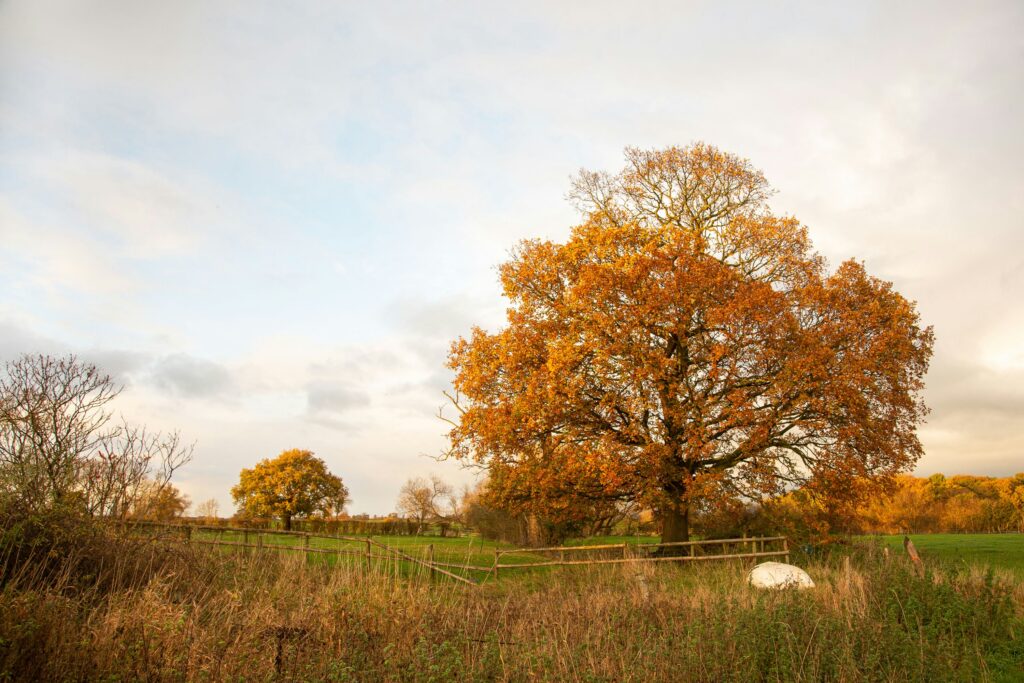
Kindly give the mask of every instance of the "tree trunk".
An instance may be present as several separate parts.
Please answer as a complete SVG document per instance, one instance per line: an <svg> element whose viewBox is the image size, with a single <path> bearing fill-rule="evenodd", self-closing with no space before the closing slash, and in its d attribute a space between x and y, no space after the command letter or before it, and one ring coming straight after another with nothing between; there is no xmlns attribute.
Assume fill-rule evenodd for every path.
<svg viewBox="0 0 1024 683"><path fill-rule="evenodd" d="M678 501L673 505L667 506L659 512L662 522L661 543L675 543L689 541L689 516L688 501ZM662 546L653 552L655 556L671 557L687 555L691 553L691 546Z"/></svg>
<svg viewBox="0 0 1024 683"><path fill-rule="evenodd" d="M682 501L661 511L662 523L662 529L661 542L665 543L689 541L689 517L688 502Z"/></svg>
<svg viewBox="0 0 1024 683"><path fill-rule="evenodd" d="M284 531L291 531L291 525L292 519L290 514L284 514L283 519Z"/></svg>

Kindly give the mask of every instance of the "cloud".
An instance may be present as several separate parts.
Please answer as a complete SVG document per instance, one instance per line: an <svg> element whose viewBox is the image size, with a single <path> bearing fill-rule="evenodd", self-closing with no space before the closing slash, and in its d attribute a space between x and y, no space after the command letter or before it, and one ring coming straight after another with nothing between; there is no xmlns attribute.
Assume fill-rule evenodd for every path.
<svg viewBox="0 0 1024 683"><path fill-rule="evenodd" d="M114 250L123 258L150 260L193 251L201 246L203 235L214 233L223 221L220 209L197 188L188 186L151 166L132 160L94 153L64 154L59 160L48 159L35 163L46 163L46 169L39 171L52 187L51 201L63 194L77 219L87 222L98 236L110 236Z"/></svg>
<svg viewBox="0 0 1024 683"><path fill-rule="evenodd" d="M139 373L152 363L152 356L144 352L114 349L88 349L81 352L79 356L83 361L94 364L104 372L110 375L114 381L123 386L132 384Z"/></svg>
<svg viewBox="0 0 1024 683"><path fill-rule="evenodd" d="M495 326L503 324L505 312L502 302L467 289L441 297L432 297L428 295L406 296L393 302L381 312L400 331L417 340L441 341L446 345L460 335L464 336L469 334L473 326ZM497 282L497 272L493 277Z"/></svg>
<svg viewBox="0 0 1024 683"><path fill-rule="evenodd" d="M133 375L145 367L152 360L146 353L117 349L76 348L32 331L29 327L17 324L9 320L0 320L0 363L7 362L23 355L38 355L64 356L72 353L76 354L80 361L96 365L102 372L110 375L115 382L121 385L129 384Z"/></svg>
<svg viewBox="0 0 1024 683"><path fill-rule="evenodd" d="M16 209L11 197L0 194L0 238L5 248L0 253L0 265L7 273L20 275L18 283L22 288L31 288L45 294L48 302L67 302L84 292L107 296L134 290L139 282L120 267L114 254L83 231L69 230L55 216L43 214L30 217L26 211Z"/></svg>
<svg viewBox="0 0 1024 683"><path fill-rule="evenodd" d="M58 354L62 352L62 345L54 341L10 321L0 320L0 362L7 362L25 354Z"/></svg>
<svg viewBox="0 0 1024 683"><path fill-rule="evenodd" d="M233 389L234 383L230 371L215 362L179 353L162 358L155 363L149 375L149 381L156 387L173 395L186 398L207 398L223 396Z"/></svg>
<svg viewBox="0 0 1024 683"><path fill-rule="evenodd" d="M318 416L329 414L340 415L354 408L369 406L372 401L367 393L343 386L322 382L317 382L307 387L307 396L308 408L311 415Z"/></svg>

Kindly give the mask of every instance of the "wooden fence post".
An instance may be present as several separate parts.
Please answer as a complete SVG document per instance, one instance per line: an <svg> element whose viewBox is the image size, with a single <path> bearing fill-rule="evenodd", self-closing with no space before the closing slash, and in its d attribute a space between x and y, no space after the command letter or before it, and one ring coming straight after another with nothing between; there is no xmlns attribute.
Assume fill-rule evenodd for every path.
<svg viewBox="0 0 1024 683"><path fill-rule="evenodd" d="M623 553L622 555L623 559L628 559L628 545L625 541L622 545L622 549Z"/></svg>
<svg viewBox="0 0 1024 683"><path fill-rule="evenodd" d="M500 551L496 546L494 552L495 553L493 570L495 579L499 579L499 573Z"/></svg>
<svg viewBox="0 0 1024 683"><path fill-rule="evenodd" d="M918 576L924 576L925 571L923 563L913 543L907 534L906 536L905 534L903 543L904 547L912 562Z"/></svg>
<svg viewBox="0 0 1024 683"><path fill-rule="evenodd" d="M249 543L249 531L245 530L243 533L243 550L242 548L243 555L249 555L252 550L248 547Z"/></svg>
<svg viewBox="0 0 1024 683"><path fill-rule="evenodd" d="M428 560L430 567L430 581L433 583L435 580L434 552L434 548L433 544L428 544Z"/></svg>
<svg viewBox="0 0 1024 683"><path fill-rule="evenodd" d="M310 545L310 536L307 532L304 537L304 543L303 541L304 551L304 558L308 564L310 555L309 551Z"/></svg>
<svg viewBox="0 0 1024 683"><path fill-rule="evenodd" d="M785 560L787 564L790 563L790 556L789 551L788 538L783 538L783 549L785 552Z"/></svg>
<svg viewBox="0 0 1024 683"><path fill-rule="evenodd" d="M186 525L185 528L186 543L190 543L191 542L192 532L192 528L190 525Z"/></svg>
<svg viewBox="0 0 1024 683"><path fill-rule="evenodd" d="M369 573L371 569L371 542L369 538L367 538L366 543L365 564L367 573Z"/></svg>
<svg viewBox="0 0 1024 683"><path fill-rule="evenodd" d="M256 536L256 540L257 550L263 550L263 537L261 532L257 530Z"/></svg>

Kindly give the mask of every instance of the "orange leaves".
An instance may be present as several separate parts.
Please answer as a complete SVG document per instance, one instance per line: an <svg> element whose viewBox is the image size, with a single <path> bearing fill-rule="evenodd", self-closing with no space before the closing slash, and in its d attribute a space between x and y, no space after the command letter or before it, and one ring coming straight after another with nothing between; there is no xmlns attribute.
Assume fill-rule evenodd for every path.
<svg viewBox="0 0 1024 683"><path fill-rule="evenodd" d="M829 277L822 258L812 251L806 229L796 219L771 216L764 202L770 191L763 177L745 161L704 144L657 151L627 150L627 168L618 175L582 173L572 194L587 214L565 243L525 241L500 271L510 304L507 327L494 335L479 331L453 345L449 365L456 372L455 389L467 399L460 423L452 431L452 454L502 468L503 478L531 501L600 496L658 501L678 510L681 499L727 489L755 496L810 479L837 492L859 478L887 477L910 466L921 453L915 427L926 411L919 395L931 352L932 330L921 328L914 305L851 261Z"/></svg>
<svg viewBox="0 0 1024 683"><path fill-rule="evenodd" d="M347 500L348 492L340 478L330 473L324 462L308 450L293 449L282 452L277 458L263 460L251 469L242 469L239 482L230 492L243 513L257 517L270 516L283 518L287 528L293 516L302 516L319 512L325 514L341 512Z"/></svg>
<svg viewBox="0 0 1024 683"><path fill-rule="evenodd" d="M1000 532L1024 530L1024 503L1014 495L1024 484L1024 474L1003 478L980 477L960 475L947 478L939 473L926 479L903 475L895 478L885 494L868 499L858 506L853 521L854 530L876 533L927 532Z"/></svg>

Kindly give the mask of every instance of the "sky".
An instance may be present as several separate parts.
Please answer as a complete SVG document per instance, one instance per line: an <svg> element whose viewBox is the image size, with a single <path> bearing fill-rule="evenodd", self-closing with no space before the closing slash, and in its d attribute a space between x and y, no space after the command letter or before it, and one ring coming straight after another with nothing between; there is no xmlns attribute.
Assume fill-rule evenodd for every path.
<svg viewBox="0 0 1024 683"><path fill-rule="evenodd" d="M444 366L448 344L475 325L497 330L505 314L495 269L524 238L564 239L579 217L565 197L579 168L618 170L624 146L656 148L702 140L750 159L774 185L773 210L799 218L832 265L854 256L912 300L937 337L925 398L932 411L919 433L926 450L916 473L1004 475L1024 470L1024 4L1017 2L501 2L314 3L105 0L2 0L0 4L0 361L25 353L74 353L101 366L125 386L116 408L132 421L179 432L197 448L176 483L196 503L214 497L227 515L239 470L291 447L313 450L351 489L350 512L388 513L405 479L435 473L460 486L477 476L455 463L435 460L445 447L446 425L436 416L451 378Z"/></svg>

